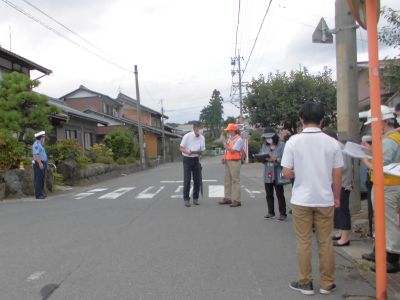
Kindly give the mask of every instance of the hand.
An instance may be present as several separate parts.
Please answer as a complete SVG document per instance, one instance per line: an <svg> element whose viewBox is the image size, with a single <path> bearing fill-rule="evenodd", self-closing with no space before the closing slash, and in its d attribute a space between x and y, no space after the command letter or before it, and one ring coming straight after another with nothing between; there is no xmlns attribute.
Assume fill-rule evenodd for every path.
<svg viewBox="0 0 400 300"><path fill-rule="evenodd" d="M39 166L40 170L43 170L44 166L42 162L39 162Z"/></svg>
<svg viewBox="0 0 400 300"><path fill-rule="evenodd" d="M339 208L340 206L340 199L338 198L339 199L334 199L334 206L335 208Z"/></svg>
<svg viewBox="0 0 400 300"><path fill-rule="evenodd" d="M222 164L225 164L225 160L224 157L221 161Z"/></svg>
<svg viewBox="0 0 400 300"><path fill-rule="evenodd" d="M366 150L369 152L372 152L372 145L370 145L370 144L366 142L362 142L361 144L365 149Z"/></svg>

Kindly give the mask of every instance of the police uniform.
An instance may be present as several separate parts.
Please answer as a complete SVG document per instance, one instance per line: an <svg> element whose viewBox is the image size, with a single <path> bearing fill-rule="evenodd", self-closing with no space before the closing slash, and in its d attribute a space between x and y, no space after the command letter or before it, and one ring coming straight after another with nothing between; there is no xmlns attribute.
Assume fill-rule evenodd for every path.
<svg viewBox="0 0 400 300"><path fill-rule="evenodd" d="M42 131L35 134L36 141L34 143L32 147L33 165L34 175L35 197L38 199L42 199L46 197L44 190L44 185L48 159L47 156L46 151L41 142L40 138L44 136L46 132ZM36 160L36 156L38 156L43 165L43 169L40 169L38 161Z"/></svg>

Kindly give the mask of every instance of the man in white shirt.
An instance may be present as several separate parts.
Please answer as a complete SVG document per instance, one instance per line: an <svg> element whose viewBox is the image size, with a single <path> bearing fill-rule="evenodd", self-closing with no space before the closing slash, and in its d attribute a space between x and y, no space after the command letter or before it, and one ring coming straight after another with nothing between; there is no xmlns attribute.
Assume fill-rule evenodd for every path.
<svg viewBox="0 0 400 300"><path fill-rule="evenodd" d="M200 180L200 167L199 158L205 150L205 140L204 136L200 132L202 126L200 122L193 124L193 131L188 133L183 136L180 146L180 150L183 156L184 178L184 185L183 194L184 202L186 207L190 207L190 192L191 178L193 173L193 205L199 205L198 198L199 198Z"/></svg>
<svg viewBox="0 0 400 300"><path fill-rule="evenodd" d="M304 126L303 131L289 139L286 144L281 163L284 177L295 178L291 200L294 226L296 234L296 242L299 273L298 280L290 283L290 288L299 291L304 295L314 295L312 279L311 257L312 251L312 227L315 223L319 252L320 276L319 288L321 294L330 294L336 287L334 281L335 265L332 241L334 207L340 207L340 193L341 189L343 160L340 147L336 140L321 132L320 128L324 115L324 109L320 103L306 102L300 110L300 118Z"/></svg>

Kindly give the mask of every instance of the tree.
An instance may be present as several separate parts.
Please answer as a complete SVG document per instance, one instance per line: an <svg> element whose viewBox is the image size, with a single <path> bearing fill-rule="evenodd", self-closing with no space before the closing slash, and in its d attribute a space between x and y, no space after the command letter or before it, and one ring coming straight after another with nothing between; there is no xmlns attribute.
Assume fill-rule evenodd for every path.
<svg viewBox="0 0 400 300"><path fill-rule="evenodd" d="M387 7L383 7L381 14L388 24L382 28L379 34L379 40L386 45L400 50L400 12ZM382 73L382 81L384 86L389 90L394 92L396 91L400 91L400 54L397 58L387 59L386 60L384 65L384 69Z"/></svg>
<svg viewBox="0 0 400 300"><path fill-rule="evenodd" d="M229 123L236 123L236 118L232 116L228 116L224 122L224 126L226 127Z"/></svg>
<svg viewBox="0 0 400 300"><path fill-rule="evenodd" d="M291 71L288 75L287 73L278 71L274 74L270 73L267 78L262 75L252 81L248 87L248 93L244 101L244 110L249 113L251 123L265 127L274 127L278 125L282 125L287 129L293 133L296 131L296 123L299 119L299 110L302 104L308 101L319 102L324 105L326 113L324 124L328 125L336 122L336 88L335 83L332 79L332 71L326 68L320 73L316 75L311 75L305 67L303 70Z"/></svg>
<svg viewBox="0 0 400 300"><path fill-rule="evenodd" d="M39 86L40 82L36 80L30 80L26 75L16 72L11 72L13 73L4 74L4 78L0 82L0 128L15 133L19 141L23 141L26 134L31 130L39 131L40 130L50 131L51 127L49 120L49 115L52 113L58 112L58 109L48 104L48 98L44 96L32 91L33 88Z"/></svg>
<svg viewBox="0 0 400 300"><path fill-rule="evenodd" d="M107 147L112 150L114 161L122 158L137 158L139 155L139 147L135 141L132 133L130 130L123 128L117 128L110 133L105 136L104 142Z"/></svg>
<svg viewBox="0 0 400 300"><path fill-rule="evenodd" d="M223 122L224 121L222 116L223 114L223 99L220 92L216 88L213 92L208 106L205 107L201 110L200 119L205 125L205 126L210 132L211 138L215 138L219 136Z"/></svg>

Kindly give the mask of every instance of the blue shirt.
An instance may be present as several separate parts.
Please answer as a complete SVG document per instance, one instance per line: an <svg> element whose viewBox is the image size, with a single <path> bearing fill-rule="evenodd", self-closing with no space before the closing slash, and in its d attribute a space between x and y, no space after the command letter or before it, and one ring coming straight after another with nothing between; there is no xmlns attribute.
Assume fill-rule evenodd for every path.
<svg viewBox="0 0 400 300"><path fill-rule="evenodd" d="M45 149L39 140L36 140L33 145L32 150L32 154L34 161L37 154L38 156L39 154L39 159L44 162L47 162L47 155Z"/></svg>
<svg viewBox="0 0 400 300"><path fill-rule="evenodd" d="M243 148L244 146L244 142L242 138L240 136L236 141L233 147L233 150L236 151L240 152ZM238 136L236 135L232 137L230 137L227 141L228 145L229 144Z"/></svg>

